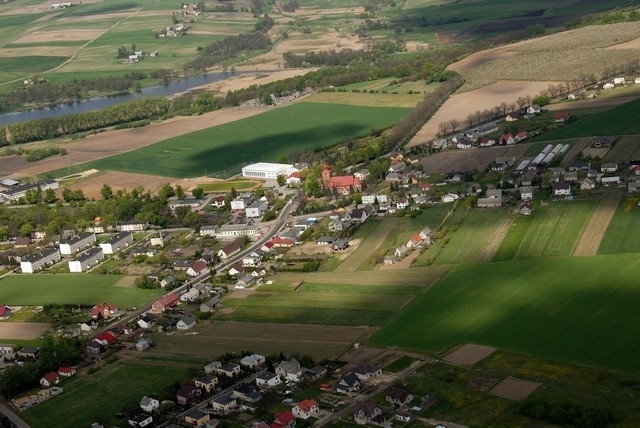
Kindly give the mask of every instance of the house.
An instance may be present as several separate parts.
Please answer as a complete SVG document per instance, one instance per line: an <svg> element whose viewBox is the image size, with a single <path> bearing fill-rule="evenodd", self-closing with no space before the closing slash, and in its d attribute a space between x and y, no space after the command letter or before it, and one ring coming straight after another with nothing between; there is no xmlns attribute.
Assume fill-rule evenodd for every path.
<svg viewBox="0 0 640 428"><path fill-rule="evenodd" d="M578 181L578 172L576 171L569 171L564 174L564 180L568 182L573 183Z"/></svg>
<svg viewBox="0 0 640 428"><path fill-rule="evenodd" d="M129 246L133 241L133 234L129 232L122 232L118 233L105 242L100 243L100 247L104 253L110 255L118 253L121 250Z"/></svg>
<svg viewBox="0 0 640 428"><path fill-rule="evenodd" d="M232 394L234 398L242 400L248 402L256 403L263 398L263 393L255 390L254 388L247 384L243 384L234 388Z"/></svg>
<svg viewBox="0 0 640 428"><path fill-rule="evenodd" d="M222 364L218 361L214 361L204 366L204 370L206 374L218 373L218 371L222 366Z"/></svg>
<svg viewBox="0 0 640 428"><path fill-rule="evenodd" d="M404 161L392 161L388 170L388 172L401 172L405 169L407 165Z"/></svg>
<svg viewBox="0 0 640 428"><path fill-rule="evenodd" d="M198 409L194 409L187 413L184 417L184 422L192 426L197 427L201 427L205 426L210 419L210 414Z"/></svg>
<svg viewBox="0 0 640 428"><path fill-rule="evenodd" d="M316 381L327 374L327 368L323 366L316 366L314 367L306 370L303 375L306 379L312 382Z"/></svg>
<svg viewBox="0 0 640 428"><path fill-rule="evenodd" d="M265 363L267 359L263 356L258 354L253 354L244 357L241 359L240 364L249 368L254 369L259 366Z"/></svg>
<svg viewBox="0 0 640 428"><path fill-rule="evenodd" d="M402 174L395 172L390 172L392 173L388 173L385 177L385 181L387 182L396 183L402 180Z"/></svg>
<svg viewBox="0 0 640 428"><path fill-rule="evenodd" d="M316 241L316 245L321 246L332 245L334 241L335 238L334 238L330 236L320 236Z"/></svg>
<svg viewBox="0 0 640 428"><path fill-rule="evenodd" d="M268 205L266 201L259 200L254 202L245 209L245 214L246 218L261 218L268 209Z"/></svg>
<svg viewBox="0 0 640 428"><path fill-rule="evenodd" d="M102 345L107 346L115 344L117 341L117 335L114 333L110 331L104 331L95 337L95 340L99 341Z"/></svg>
<svg viewBox="0 0 640 428"><path fill-rule="evenodd" d="M245 267L256 267L260 265L262 261L262 258L261 254L256 254L254 253L253 255L245 256L242 260L242 266Z"/></svg>
<svg viewBox="0 0 640 428"><path fill-rule="evenodd" d="M628 181L627 188L628 192L633 193L638 192L640 189L640 182L634 181L630 181L629 183Z"/></svg>
<svg viewBox="0 0 640 428"><path fill-rule="evenodd" d="M366 402L356 402L353 407L354 420L358 424L362 425L366 425L372 422L376 418L382 414L382 410L372 402L368 401Z"/></svg>
<svg viewBox="0 0 640 428"><path fill-rule="evenodd" d="M600 171L603 173L612 173L617 171L618 169L618 165L614 163L603 163L601 166Z"/></svg>
<svg viewBox="0 0 640 428"><path fill-rule="evenodd" d="M102 248L98 247L94 247L78 255L75 260L72 260L68 262L69 271L73 273L81 273L86 271L94 267L101 262L104 258L104 254Z"/></svg>
<svg viewBox="0 0 640 428"><path fill-rule="evenodd" d="M494 198L490 197L486 197L484 198L478 198L477 205L478 207L483 208L489 208L498 207L502 206L502 197Z"/></svg>
<svg viewBox="0 0 640 428"><path fill-rule="evenodd" d="M470 140L466 139L463 139L458 142L457 141L456 147L459 149L468 149L472 147L472 143Z"/></svg>
<svg viewBox="0 0 640 428"><path fill-rule="evenodd" d="M520 196L521 200L525 201L534 199L533 198L533 188L530 186L522 186L524 187L520 187L519 192L520 190Z"/></svg>
<svg viewBox="0 0 640 428"><path fill-rule="evenodd" d="M417 247L422 243L422 239L419 234L415 234L410 237L410 238L406 245L407 248L413 248Z"/></svg>
<svg viewBox="0 0 640 428"><path fill-rule="evenodd" d="M59 367L57 372L60 377L62 377L69 378L73 376L77 373L75 369L70 367L62 366L63 367Z"/></svg>
<svg viewBox="0 0 640 428"><path fill-rule="evenodd" d="M160 284L161 288L164 288L172 286L175 282L175 280L171 275L167 276L160 281Z"/></svg>
<svg viewBox="0 0 640 428"><path fill-rule="evenodd" d="M101 318L106 319L110 318L116 315L119 309L114 305L103 303L94 306L90 311L91 317L95 319Z"/></svg>
<svg viewBox="0 0 640 428"><path fill-rule="evenodd" d="M520 120L521 119L521 115L515 112L514 112L507 114L507 115L505 119L507 122L511 122Z"/></svg>
<svg viewBox="0 0 640 428"><path fill-rule="evenodd" d="M287 186L296 187L301 184L302 177L300 173L298 172L294 172L289 175L286 180L286 184Z"/></svg>
<svg viewBox="0 0 640 428"><path fill-rule="evenodd" d="M396 207L399 209L405 209L409 206L409 202L407 198L400 198L396 203Z"/></svg>
<svg viewBox="0 0 640 428"><path fill-rule="evenodd" d="M210 269L205 262L201 261L197 261L188 268L186 272L188 276L195 277L196 277L210 273Z"/></svg>
<svg viewBox="0 0 640 428"><path fill-rule="evenodd" d="M200 311L203 312L211 312L221 304L218 296L215 296L200 305Z"/></svg>
<svg viewBox="0 0 640 428"><path fill-rule="evenodd" d="M346 239L341 238L335 240L331 248L335 251L341 251L347 249L349 246L349 241Z"/></svg>
<svg viewBox="0 0 640 428"><path fill-rule="evenodd" d="M338 193L344 195L348 195L355 192L360 192L362 188L362 180L359 179L353 176L331 176L331 171L329 168L325 168L322 173L322 183L324 188Z"/></svg>
<svg viewBox="0 0 640 428"><path fill-rule="evenodd" d="M408 249L406 245L401 245L394 250L394 256L398 259L402 258L408 251Z"/></svg>
<svg viewBox="0 0 640 428"><path fill-rule="evenodd" d="M224 395L217 398L211 400L211 406L214 411L221 414L226 414L237 406L237 402L235 397L231 394L227 395Z"/></svg>
<svg viewBox="0 0 640 428"><path fill-rule="evenodd" d="M256 278L251 274L247 274L243 276L234 284L234 289L244 289L248 287L253 284L256 280Z"/></svg>
<svg viewBox="0 0 640 428"><path fill-rule="evenodd" d="M282 382L280 376L276 374L266 371L258 376L256 379L256 385L261 388L271 388L281 384Z"/></svg>
<svg viewBox="0 0 640 428"><path fill-rule="evenodd" d="M153 424L153 418L151 415L143 414L139 414L129 419L128 422L129 426L134 427L138 427L142 428L150 425Z"/></svg>
<svg viewBox="0 0 640 428"><path fill-rule="evenodd" d="M571 195L571 188L570 183L566 182L555 182L557 183L552 183L552 192L553 196L567 196Z"/></svg>
<svg viewBox="0 0 640 428"><path fill-rule="evenodd" d="M350 373L342 377L337 385L336 390L339 393L348 394L352 392L356 391L360 389L362 383L359 377L355 373L351 372Z"/></svg>
<svg viewBox="0 0 640 428"><path fill-rule="evenodd" d="M531 201L523 201L525 202L521 203L518 212L522 215L529 215L532 213L533 209L533 205Z"/></svg>
<svg viewBox="0 0 640 428"><path fill-rule="evenodd" d="M240 365L233 363L229 362L225 366L221 367L217 370L218 374L224 375L228 377L232 377L240 374L241 373L241 369Z"/></svg>
<svg viewBox="0 0 640 428"><path fill-rule="evenodd" d="M191 314L186 314L177 322L176 327L179 330L186 330L190 329L196 325L196 321L195 317Z"/></svg>
<svg viewBox="0 0 640 428"><path fill-rule="evenodd" d="M559 112L554 112L553 116L554 122L563 122L567 121L570 117L570 113L566 111L557 111Z"/></svg>
<svg viewBox="0 0 640 428"><path fill-rule="evenodd" d="M32 242L30 238L26 237L19 237L15 239L14 244L14 248L17 249L23 249L28 248L31 244Z"/></svg>
<svg viewBox="0 0 640 428"><path fill-rule="evenodd" d="M225 195L218 195L211 201L211 205L217 208L224 208L224 207L226 204L226 200Z"/></svg>
<svg viewBox="0 0 640 428"><path fill-rule="evenodd" d="M428 242L428 243L432 243L433 241L432 231L429 227L425 227L420 231L419 235L421 239Z"/></svg>
<svg viewBox="0 0 640 428"><path fill-rule="evenodd" d="M220 258L224 260L240 252L242 248L242 240L236 240L231 242L220 249L217 254Z"/></svg>
<svg viewBox="0 0 640 428"><path fill-rule="evenodd" d="M156 313L161 313L166 311L167 309L175 307L179 302L179 296L174 293L169 293L158 300L152 304L151 312Z"/></svg>
<svg viewBox="0 0 640 428"><path fill-rule="evenodd" d="M405 389L393 386L390 386L385 393L385 400L391 404L405 405L412 401L414 397L407 391Z"/></svg>
<svg viewBox="0 0 640 428"><path fill-rule="evenodd" d="M184 406L190 403L202 395L202 390L194 385L189 384L180 388L176 393L176 400L178 404Z"/></svg>
<svg viewBox="0 0 640 428"><path fill-rule="evenodd" d="M367 380L371 378L376 377L382 374L382 369L376 366L368 364L359 364L352 372L361 380Z"/></svg>
<svg viewBox="0 0 640 428"><path fill-rule="evenodd" d="M90 319L84 322L80 323L79 322L80 329L81 331L86 332L93 330L98 327L98 321L94 319Z"/></svg>
<svg viewBox="0 0 640 428"><path fill-rule="evenodd" d="M541 111L541 109L539 105L533 104L528 107L526 111L529 114L539 114Z"/></svg>
<svg viewBox="0 0 640 428"><path fill-rule="evenodd" d="M370 173L368 169L362 169L357 171L353 174L354 176L354 177L360 180L365 180L366 177L370 175Z"/></svg>
<svg viewBox="0 0 640 428"><path fill-rule="evenodd" d="M137 323L139 327L145 329L149 329L155 325L156 323L156 318L150 314L146 314L138 320Z"/></svg>
<svg viewBox="0 0 640 428"><path fill-rule="evenodd" d="M218 378L210 374L205 374L204 376L194 381L195 386L200 388L209 393L214 392L215 387L218 383Z"/></svg>
<svg viewBox="0 0 640 428"><path fill-rule="evenodd" d="M138 232L143 231L149 228L150 224L147 222L125 222L127 223L122 223L116 226L116 230L119 232Z"/></svg>
<svg viewBox="0 0 640 428"><path fill-rule="evenodd" d="M296 419L291 411L287 411L285 412L276 414L274 421L270 426L270 428L295 428L296 423Z"/></svg>
<svg viewBox="0 0 640 428"><path fill-rule="evenodd" d="M595 181L587 177L581 182L580 189L583 190L591 190L595 188Z"/></svg>
<svg viewBox="0 0 640 428"><path fill-rule="evenodd" d="M616 77L615 79L614 77L613 83L616 85L621 85L625 84L625 77Z"/></svg>
<svg viewBox="0 0 640 428"><path fill-rule="evenodd" d="M136 350L141 352L149 348L151 344L149 339L141 338L136 343Z"/></svg>
<svg viewBox="0 0 640 428"><path fill-rule="evenodd" d="M613 89L615 86L614 82L608 81L602 85L602 88L606 90L609 89Z"/></svg>
<svg viewBox="0 0 640 428"><path fill-rule="evenodd" d="M58 374L54 372L48 372L40 379L39 383L44 387L50 387L58 384L60 380Z"/></svg>
<svg viewBox="0 0 640 428"><path fill-rule="evenodd" d="M505 133L507 134L503 134L500 136L498 141L502 144L511 145L515 143L516 141L514 137L511 133Z"/></svg>
<svg viewBox="0 0 640 428"><path fill-rule="evenodd" d="M601 177L600 180L601 183L606 186L607 186L620 183L620 177L618 176L614 176L612 177Z"/></svg>
<svg viewBox="0 0 640 428"><path fill-rule="evenodd" d="M570 93L567 97L567 101L568 100L572 101L577 99L577 97L574 93Z"/></svg>
<svg viewBox="0 0 640 428"><path fill-rule="evenodd" d="M516 143L525 140L527 137L527 133L524 131L519 131L514 137Z"/></svg>
<svg viewBox="0 0 640 428"><path fill-rule="evenodd" d="M613 143L613 139L612 139L608 137L596 136L591 141L591 145L595 148L610 147Z"/></svg>
<svg viewBox="0 0 640 428"><path fill-rule="evenodd" d="M147 413L153 413L158 410L160 404L159 400L150 397L144 396L139 403L141 410Z"/></svg>
<svg viewBox="0 0 640 428"><path fill-rule="evenodd" d="M172 266L174 270L179 271L184 271L186 272L193 262L189 260L181 259L176 259L172 261Z"/></svg>
<svg viewBox="0 0 640 428"><path fill-rule="evenodd" d="M320 409L318 403L312 399L308 399L300 402L292 408L292 413L296 418L305 420L311 417L318 417Z"/></svg>
<svg viewBox="0 0 640 428"><path fill-rule="evenodd" d="M452 193L448 193L444 195L443 195L441 199L442 202L444 203L448 203L453 202L459 199L460 198L459 195Z"/></svg>
<svg viewBox="0 0 640 428"><path fill-rule="evenodd" d="M275 366L275 373L279 375L284 379L296 382L300 381L302 376L302 372L300 364L295 358L290 359L282 361Z"/></svg>
<svg viewBox="0 0 640 428"><path fill-rule="evenodd" d="M0 320L5 320L9 318L11 314L11 309L8 307L4 305L0 305Z"/></svg>
<svg viewBox="0 0 640 428"><path fill-rule="evenodd" d="M65 242L60 242L59 245L60 254L65 255L70 255L75 253L94 244L96 241L96 237L94 233L85 233L74 237Z"/></svg>
<svg viewBox="0 0 640 428"><path fill-rule="evenodd" d="M43 268L54 264L61 260L61 256L58 248L45 248L41 253L30 256L20 261L20 265L22 273L34 273Z"/></svg>
<svg viewBox="0 0 640 428"><path fill-rule="evenodd" d="M86 347L86 352L90 355L99 356L102 352L102 344L99 342L95 340L91 341Z"/></svg>

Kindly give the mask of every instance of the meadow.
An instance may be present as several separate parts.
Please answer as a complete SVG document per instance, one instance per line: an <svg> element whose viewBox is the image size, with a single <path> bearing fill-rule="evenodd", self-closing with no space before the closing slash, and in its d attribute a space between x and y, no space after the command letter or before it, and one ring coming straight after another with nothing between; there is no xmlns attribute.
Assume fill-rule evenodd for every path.
<svg viewBox="0 0 640 428"><path fill-rule="evenodd" d="M640 229L638 225L640 221L640 209L637 205L638 197L628 197L617 210L609 225L598 250L598 254L640 253Z"/></svg>
<svg viewBox="0 0 640 428"><path fill-rule="evenodd" d="M370 337L369 344L383 346L396 346L424 352L441 353L457 344L474 343L498 347L499 349L634 374L640 374L637 361L640 356L640 342L629 332L640 326L640 315L636 309L639 293L636 278L637 255L618 255L574 258L560 258L465 265L455 267L436 284Z"/></svg>
<svg viewBox="0 0 640 428"><path fill-rule="evenodd" d="M262 183L258 181L242 180L240 181L225 181L210 183L205 183L197 185L202 188L207 192L226 192L231 191L232 188L238 191L247 190L252 189L259 186Z"/></svg>
<svg viewBox="0 0 640 428"><path fill-rule="evenodd" d="M77 376L63 383L64 393L32 408L21 414L32 426L51 426L51 421L55 421L55 426L61 428L73 428L99 421L106 426L110 421L115 422L114 415L122 410L126 406L135 406L143 396L174 398L166 396L166 390L173 382L186 380L189 375L189 367L165 362L161 364L119 363L107 365L97 372L89 376L85 375ZM64 409L64 417L61 417L61 409Z"/></svg>
<svg viewBox="0 0 640 428"><path fill-rule="evenodd" d="M11 275L0 280L0 301L10 305L43 305L51 303L66 304L93 305L103 302L115 304L122 308L132 308L153 300L157 296L162 295L161 291L140 289L133 286L118 286L117 283L124 277L120 275L65 274L64 274L38 274L34 275Z"/></svg>
<svg viewBox="0 0 640 428"><path fill-rule="evenodd" d="M265 161L275 161L279 156L288 154L295 150L306 150L323 147L379 129L390 126L410 112L407 108L362 107L331 104L301 102L238 121L169 139L140 149L86 164L82 167L149 174L171 177L190 177L206 175L220 177L236 175L244 164Z"/></svg>

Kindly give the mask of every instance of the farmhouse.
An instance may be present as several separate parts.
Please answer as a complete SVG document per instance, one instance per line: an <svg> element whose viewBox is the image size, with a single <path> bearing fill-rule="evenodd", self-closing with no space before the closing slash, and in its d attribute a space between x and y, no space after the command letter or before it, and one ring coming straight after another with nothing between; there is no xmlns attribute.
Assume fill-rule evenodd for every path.
<svg viewBox="0 0 640 428"><path fill-rule="evenodd" d="M366 425L372 423L376 419L382 415L382 410L372 402L368 401L366 402L356 402L353 407L354 419L357 424L362 425Z"/></svg>
<svg viewBox="0 0 640 428"><path fill-rule="evenodd" d="M335 390L339 393L349 394L350 393L358 390L361 386L361 381L359 377L355 373L351 372L341 378Z"/></svg>
<svg viewBox="0 0 640 428"><path fill-rule="evenodd" d="M204 389L208 393L214 390L215 386L218 384L218 378L210 374L206 374L206 375L194 381L195 386Z"/></svg>
<svg viewBox="0 0 640 428"><path fill-rule="evenodd" d="M362 185L362 181L354 176L331 176L331 171L329 168L325 168L322 173L322 179L323 187L325 188L343 195L347 195L352 193L361 191Z"/></svg>
<svg viewBox="0 0 640 428"><path fill-rule="evenodd" d="M223 208L226 204L226 199L224 195L218 195L211 201L211 205L217 208Z"/></svg>
<svg viewBox="0 0 640 428"><path fill-rule="evenodd" d="M552 194L555 196L567 196L571 195L571 188L570 183L566 182L558 182L556 183L552 183Z"/></svg>
<svg viewBox="0 0 640 428"><path fill-rule="evenodd" d="M528 107L526 111L529 114L539 114L541 111L540 105L534 104Z"/></svg>
<svg viewBox="0 0 640 428"><path fill-rule="evenodd" d="M521 200L525 201L532 200L533 198L533 187L529 186L524 186L519 189L520 193L520 196Z"/></svg>
<svg viewBox="0 0 640 428"><path fill-rule="evenodd" d="M75 375L76 374L76 370L74 368L62 366L60 367L59 367L57 372L59 376L67 378L69 378Z"/></svg>
<svg viewBox="0 0 640 428"><path fill-rule="evenodd" d="M42 386L46 387L50 387L58 384L59 382L59 377L57 373L53 372L48 372L41 378L39 382Z"/></svg>
<svg viewBox="0 0 640 428"><path fill-rule="evenodd" d="M116 226L116 230L119 232L136 232L143 231L149 228L150 224L147 222L125 222L127 223L122 223Z"/></svg>
<svg viewBox="0 0 640 428"><path fill-rule="evenodd" d="M210 414L196 408L192 410L184 416L184 422L192 426L201 427L205 425L210 419Z"/></svg>
<svg viewBox="0 0 640 428"><path fill-rule="evenodd" d="M254 164L248 165L242 168L242 176L244 177L268 179L277 179L278 175L288 176L297 170L293 165L289 164L259 162Z"/></svg>
<svg viewBox="0 0 640 428"><path fill-rule="evenodd" d="M200 260L194 263L188 268L186 272L188 276L195 277L202 275L204 275L210 273L210 269L205 262L204 262Z"/></svg>
<svg viewBox="0 0 640 428"><path fill-rule="evenodd" d="M352 372L361 380L367 380L371 378L376 377L382 374L382 369L376 366L368 364L359 364Z"/></svg>
<svg viewBox="0 0 640 428"><path fill-rule="evenodd" d="M97 264L104 259L104 254L102 248L98 247L94 247L78 255L76 259L68 262L68 265L70 272L77 273L81 273L89 269Z"/></svg>
<svg viewBox="0 0 640 428"><path fill-rule="evenodd" d="M194 385L189 384L180 388L176 393L176 400L179 405L186 405L190 403L202 394L202 390Z"/></svg>
<svg viewBox="0 0 640 428"><path fill-rule="evenodd" d="M618 167L618 165L614 163L603 163L601 166L600 171L603 173L612 173L617 171Z"/></svg>
<svg viewBox="0 0 640 428"><path fill-rule="evenodd" d="M0 357L1 357L8 360L12 360L15 358L15 354L17 347L17 345L11 344L0 344Z"/></svg>
<svg viewBox="0 0 640 428"><path fill-rule="evenodd" d="M264 356L257 354L253 354L244 357L241 359L240 364L244 366L248 367L252 369L257 367L265 363L266 359Z"/></svg>
<svg viewBox="0 0 640 428"><path fill-rule="evenodd" d="M124 248L128 247L133 241L133 235L129 232L122 232L115 235L105 242L100 244L100 248L102 248L104 254L115 254Z"/></svg>
<svg viewBox="0 0 640 428"><path fill-rule="evenodd" d="M186 330L190 329L196 325L196 320L194 316L190 314L186 314L177 322L176 327L179 330Z"/></svg>
<svg viewBox="0 0 640 428"><path fill-rule="evenodd" d="M148 314L146 314L138 320L137 323L139 327L145 329L149 329L155 325L156 323L156 317L152 315Z"/></svg>
<svg viewBox="0 0 640 428"><path fill-rule="evenodd" d="M591 179L587 177L587 178L584 179L581 184L580 187L581 190L591 190L595 188L595 184L594 180Z"/></svg>
<svg viewBox="0 0 640 428"><path fill-rule="evenodd" d="M0 320L4 320L9 318L11 314L11 310L9 307L2 305L0 305Z"/></svg>
<svg viewBox="0 0 640 428"><path fill-rule="evenodd" d="M409 403L413 400L413 395L404 389L393 386L390 386L385 393L385 400L391 404L395 404L402 405Z"/></svg>
<svg viewBox="0 0 640 428"><path fill-rule="evenodd" d="M554 122L563 122L567 121L570 117L570 113L566 111L561 111L557 112L554 112L553 118L554 120Z"/></svg>
<svg viewBox="0 0 640 428"><path fill-rule="evenodd" d="M286 380L296 382L300 381L302 376L302 372L300 364L295 358L288 360L282 361L275 366L275 373L279 375Z"/></svg>
<svg viewBox="0 0 640 428"><path fill-rule="evenodd" d="M608 90L606 89L611 89L615 88L615 84L613 82L609 81L606 81L602 86L603 89Z"/></svg>
<svg viewBox="0 0 640 428"><path fill-rule="evenodd" d="M60 242L59 246L60 254L65 255L70 255L75 253L83 249L92 245L96 242L96 237L94 233L83 233L82 235L76 236L72 238L66 242Z"/></svg>
<svg viewBox="0 0 640 428"><path fill-rule="evenodd" d="M144 396L139 403L141 410L148 413L152 413L158 409L160 405L160 402L156 399L145 396Z"/></svg>
<svg viewBox="0 0 640 428"><path fill-rule="evenodd" d="M616 85L621 85L625 84L625 77L616 77L615 79L614 77L613 83Z"/></svg>
<svg viewBox="0 0 640 428"><path fill-rule="evenodd" d="M217 369L217 373L221 375L224 375L228 377L232 377L240 374L241 373L241 369L240 365L231 362Z"/></svg>
<svg viewBox="0 0 640 428"><path fill-rule="evenodd" d="M47 266L52 265L59 261L61 257L58 248L48 248L43 250L40 254L33 255L20 262L20 265L22 273L33 273Z"/></svg>
<svg viewBox="0 0 640 428"><path fill-rule="evenodd" d="M289 186L295 187L299 185L300 185L302 178L301 174L298 172L293 172L287 177L286 181L286 185Z"/></svg>
<svg viewBox="0 0 640 428"><path fill-rule="evenodd" d="M498 207L502 206L502 197L494 198L490 197L486 197L484 198L479 198L477 202L477 206L481 208L487 208Z"/></svg>

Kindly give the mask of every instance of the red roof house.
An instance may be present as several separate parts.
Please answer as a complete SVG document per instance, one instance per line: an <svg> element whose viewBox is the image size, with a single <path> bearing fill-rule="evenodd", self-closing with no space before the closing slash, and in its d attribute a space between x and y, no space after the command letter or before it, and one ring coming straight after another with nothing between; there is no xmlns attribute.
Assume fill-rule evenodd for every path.
<svg viewBox="0 0 640 428"><path fill-rule="evenodd" d="M100 342L105 346L114 344L117 340L117 335L114 333L110 331L106 331L96 336L96 340Z"/></svg>
<svg viewBox="0 0 640 428"><path fill-rule="evenodd" d="M116 314L118 308L114 305L104 303L95 306L91 309L90 313L92 318L96 319L101 316L106 319Z"/></svg>
<svg viewBox="0 0 640 428"><path fill-rule="evenodd" d="M76 374L76 370L72 368L63 366L58 369L58 375L61 376L66 377L70 377Z"/></svg>
<svg viewBox="0 0 640 428"><path fill-rule="evenodd" d="M275 421L269 426L272 428L291 428L295 427L296 419L291 411L287 411L282 413L276 414Z"/></svg>
<svg viewBox="0 0 640 428"><path fill-rule="evenodd" d="M179 296L174 293L169 293L157 301L152 305L152 312L157 313L161 313L168 309L176 306L179 302Z"/></svg>
<svg viewBox="0 0 640 428"><path fill-rule="evenodd" d="M40 380L41 385L46 387L50 387L59 383L59 378L57 373L53 372L49 372L44 375Z"/></svg>
<svg viewBox="0 0 640 428"><path fill-rule="evenodd" d="M201 260L196 262L192 265L189 268L186 272L188 276L196 277L210 272L210 270L206 263Z"/></svg>
<svg viewBox="0 0 640 428"><path fill-rule="evenodd" d="M294 240L287 238L273 237L270 242L272 243L273 247L282 247L289 248L293 246L294 244Z"/></svg>
<svg viewBox="0 0 640 428"><path fill-rule="evenodd" d="M570 117L570 113L566 111L557 111L559 112L555 112L553 116L555 122L563 122L569 119Z"/></svg>
<svg viewBox="0 0 640 428"><path fill-rule="evenodd" d="M11 315L11 311L9 307L2 305L0 305L0 319L7 319Z"/></svg>

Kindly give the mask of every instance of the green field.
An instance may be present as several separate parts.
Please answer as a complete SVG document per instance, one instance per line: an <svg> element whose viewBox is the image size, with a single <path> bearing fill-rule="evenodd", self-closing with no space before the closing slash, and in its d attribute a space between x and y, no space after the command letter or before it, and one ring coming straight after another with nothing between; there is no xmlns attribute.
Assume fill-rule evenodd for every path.
<svg viewBox="0 0 640 428"><path fill-rule="evenodd" d="M637 206L637 198L629 198L626 203L621 204L608 226L607 230L598 250L598 254L640 253L640 229L637 224L640 224L640 207Z"/></svg>
<svg viewBox="0 0 640 428"><path fill-rule="evenodd" d="M123 308L132 308L153 300L162 293L157 290L145 290L129 286L119 286L115 285L124 277L120 275L65 274L64 274L38 274L34 275L11 275L0 280L0 301L10 305L43 305L51 303L89 305L105 302L115 304Z"/></svg>
<svg viewBox="0 0 640 428"><path fill-rule="evenodd" d="M640 287L637 281L637 255L619 255L575 258L560 258L479 264L455 267L439 282L428 290L368 340L373 345L394 346L435 353L443 352L457 344L466 343L484 344L520 353L636 374L640 374L637 362L640 357L640 340L632 333L640 324L640 313L637 309Z"/></svg>
<svg viewBox="0 0 640 428"><path fill-rule="evenodd" d="M226 192L231 191L232 188L239 191L244 190L251 189L261 184L261 182L253 181L224 181L220 182L200 184L199 187L201 187L207 192Z"/></svg>
<svg viewBox="0 0 640 428"><path fill-rule="evenodd" d="M639 99L614 107L596 115L590 115L587 120L579 120L573 123L561 127L546 134L542 135L539 139L544 141L565 139L581 137L590 137L598 135L612 136L638 134L640 133L640 123L637 119L637 113L640 108L640 99Z"/></svg>
<svg viewBox="0 0 640 428"><path fill-rule="evenodd" d="M596 199L584 201L546 202L533 212L530 226L527 230L515 255L516 258L524 258L550 256L566 256L571 255L585 225L596 206Z"/></svg>
<svg viewBox="0 0 640 428"><path fill-rule="evenodd" d="M144 395L164 398L175 398L166 396L166 390L173 382L187 380L189 373L187 366L168 364L165 360L163 363L150 365L117 363L103 367L100 371L91 375L83 374L63 383L64 393L32 408L21 415L34 427L52 426L52 420L57 428L73 428L87 426L98 421L106 425L111 421L115 422L115 414L123 410L126 405L135 407Z"/></svg>
<svg viewBox="0 0 640 428"><path fill-rule="evenodd" d="M82 167L142 173L172 177L191 177L204 175L224 177L237 174L245 162L275 161L279 156L288 154L295 150L307 150L326 146L392 125L406 115L411 110L401 108L365 107L303 102L270 111L256 116L163 141L134 151L86 164Z"/></svg>

